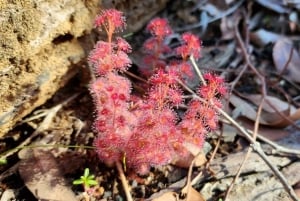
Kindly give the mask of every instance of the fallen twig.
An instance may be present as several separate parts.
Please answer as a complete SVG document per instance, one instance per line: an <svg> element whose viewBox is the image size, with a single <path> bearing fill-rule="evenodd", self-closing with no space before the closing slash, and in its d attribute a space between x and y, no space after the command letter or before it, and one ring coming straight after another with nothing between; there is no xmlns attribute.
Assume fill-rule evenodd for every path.
<svg viewBox="0 0 300 201"><path fill-rule="evenodd" d="M116 162L116 165L120 178L124 191L126 195L127 201L133 201L133 199L131 195L129 186L128 185L126 177L125 177L123 169L121 164L118 160L118 162Z"/></svg>
<svg viewBox="0 0 300 201"><path fill-rule="evenodd" d="M284 176L270 161L262 149L260 144L256 141L256 137L254 137L258 134L254 134L252 137L251 135L248 131L227 114L223 109L219 108L214 105L212 105L218 112L234 126L239 130L241 135L247 139L250 143L250 145L254 151L258 153L258 154L269 167L277 177L283 185L284 189L288 192L293 201L298 201L298 200L297 196L292 188L288 183ZM203 102L207 102L205 100L200 97L191 89L186 85L179 80L178 81L183 87L184 88L194 96L194 98L199 100ZM265 94L265 89L263 89L263 93ZM194 68L198 68L197 64ZM257 125L255 129L257 133ZM249 62L248 56L247 58L248 62ZM264 80L263 76L261 79ZM252 66L254 68L254 72L256 69ZM202 73L199 70L198 72Z"/></svg>
<svg viewBox="0 0 300 201"><path fill-rule="evenodd" d="M44 120L42 122L38 128L33 132L31 136L30 136L18 146L11 150L1 155L1 159L5 159L10 156L12 155L21 149L25 147L30 143L32 139L39 135L43 130L47 129L50 124L57 113L63 106L67 104L74 99L80 94L78 93L70 97L66 100L59 104L47 110L43 110L43 112L38 114L38 117L45 116ZM29 119L34 119L34 117L33 117Z"/></svg>

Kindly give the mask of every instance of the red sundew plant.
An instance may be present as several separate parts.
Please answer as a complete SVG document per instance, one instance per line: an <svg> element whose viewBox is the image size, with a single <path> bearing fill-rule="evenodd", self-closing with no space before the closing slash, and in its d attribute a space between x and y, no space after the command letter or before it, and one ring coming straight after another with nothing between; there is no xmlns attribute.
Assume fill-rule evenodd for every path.
<svg viewBox="0 0 300 201"><path fill-rule="evenodd" d="M142 73L146 76L149 77L158 69L164 69L167 64L164 60L160 58L161 55L167 53L171 52L171 48L168 46L164 44L164 39L168 36L172 34L172 30L168 23L166 19L160 18L156 18L152 20L151 20L148 25L147 24L146 30L151 33L152 37L151 37L144 42L143 47L145 51L147 54L143 59L144 64L143 68L140 68Z"/></svg>
<svg viewBox="0 0 300 201"><path fill-rule="evenodd" d="M145 97L131 96L131 82L125 77L121 75L132 64L127 54L131 52L131 47L123 38L114 36L116 32L125 28L125 20L121 12L113 9L103 11L96 19L95 26L107 33L107 41L99 41L89 55L89 61L93 68L97 78L90 86L91 93L94 99L96 110L96 118L93 126L98 135L94 142L99 158L107 164L113 165L122 161L126 161L126 166L140 174L147 174L152 166L166 165L176 158L184 157L190 154L185 147L186 142L202 148L207 133L217 128L218 122L218 115L213 105L221 107L221 103L217 97L226 93L223 79L211 73L204 75L205 82L196 92L205 102L196 99L184 100L183 91L177 80L182 80L182 73L186 72L191 66L188 59L192 54L196 58L200 58L201 42L195 35L188 33L182 34L182 44L173 50L164 44L164 39L171 34L172 30L165 19L156 18L149 23L146 29L153 35L145 42L144 46L147 54L144 59L148 65L143 67L147 73L149 89ZM163 59L162 55L172 51L180 58L175 63ZM186 104L187 108L183 116L179 117L176 111L181 104Z"/></svg>
<svg viewBox="0 0 300 201"><path fill-rule="evenodd" d="M193 55L195 59L199 59L201 55L200 56L201 44L199 38L192 34L193 33L185 32L187 33L183 33L181 37L182 37L183 44L177 48L176 49L176 53L182 57L183 61L188 61L189 56L192 55Z"/></svg>

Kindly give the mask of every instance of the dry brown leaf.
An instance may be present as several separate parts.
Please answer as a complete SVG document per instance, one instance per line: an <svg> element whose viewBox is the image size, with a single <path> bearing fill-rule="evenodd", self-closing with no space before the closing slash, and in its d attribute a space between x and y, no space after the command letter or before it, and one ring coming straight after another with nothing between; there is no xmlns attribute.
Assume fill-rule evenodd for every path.
<svg viewBox="0 0 300 201"><path fill-rule="evenodd" d="M233 117L236 118L240 116L242 116L254 121L256 117L256 113L257 113L253 106L250 103L243 99L233 94L232 93L229 100L231 104L235 107L233 111L232 112ZM265 122L260 122L263 124L265 124Z"/></svg>
<svg viewBox="0 0 300 201"><path fill-rule="evenodd" d="M192 187L191 188L190 186L189 191L185 200L186 201L205 201L204 197L197 191Z"/></svg>
<svg viewBox="0 0 300 201"><path fill-rule="evenodd" d="M184 147L190 152L189 156L185 157L175 158L171 163L179 167L185 168L189 168L189 167L194 159L195 159L194 164L195 167L199 167L206 163L207 160L205 154L201 148L190 143L184 143Z"/></svg>
<svg viewBox="0 0 300 201"><path fill-rule="evenodd" d="M69 200L76 201L77 199L74 193L67 184L59 168L59 166L54 156L50 152L42 151L34 148L32 157L27 159L22 160L19 166L19 172L25 184L35 197L40 200L47 200L64 201Z"/></svg>
<svg viewBox="0 0 300 201"><path fill-rule="evenodd" d="M289 125L293 122L299 119L300 119L300 109L297 109L292 105L275 97L271 96L266 96L263 105L263 111L261 115L261 118L265 120L264 121L268 122L269 125L280 127L284 127ZM257 105L257 107L260 102L261 96L260 94L254 94L252 95L246 96Z"/></svg>
<svg viewBox="0 0 300 201"><path fill-rule="evenodd" d="M285 138L290 135L290 131L289 133L287 130L280 128L276 128L268 126L260 125L258 131L258 132L261 136L265 137L270 140L275 141ZM253 130L254 128L254 122L244 118L238 118L238 122L244 127L250 130Z"/></svg>
<svg viewBox="0 0 300 201"><path fill-rule="evenodd" d="M260 124L265 125L277 127L285 127L291 124L296 120L300 119L300 109L297 109L293 106L288 103L277 98L272 96L266 96L263 105L263 109L259 120ZM231 96L230 99L231 104L236 107L235 111L238 111L238 115L245 117L255 122L256 116L256 108L260 103L262 95L258 94L252 94L247 96L249 102L234 95Z"/></svg>
<svg viewBox="0 0 300 201"><path fill-rule="evenodd" d="M261 47L262 47L270 43L273 43L279 40L282 36L274 32L269 31L264 29L260 29L258 30L250 33L250 38L252 42Z"/></svg>
<svg viewBox="0 0 300 201"><path fill-rule="evenodd" d="M165 193L160 196L156 198L152 199L152 201L178 201L178 194L174 192L167 192Z"/></svg>
<svg viewBox="0 0 300 201"><path fill-rule="evenodd" d="M151 200L154 201L205 201L205 200L201 194L192 187L190 187L189 190L188 195L187 193L186 198L180 199L178 193L174 192L168 192L164 193L158 197Z"/></svg>
<svg viewBox="0 0 300 201"><path fill-rule="evenodd" d="M263 110L269 113L276 113L276 109L278 111L286 111L291 110L292 113L296 111L295 107L289 104L288 103L277 98L272 96L267 96L266 95L265 100L263 103ZM250 100L257 106L259 105L262 98L262 95L260 94L251 94L246 97Z"/></svg>
<svg viewBox="0 0 300 201"><path fill-rule="evenodd" d="M279 73L283 73L282 72L286 75L292 80L296 82L300 82L300 58L299 54L293 46L292 41L286 38L282 38L276 42L273 48L273 60L276 68Z"/></svg>
<svg viewBox="0 0 300 201"><path fill-rule="evenodd" d="M300 182L298 183L293 187L296 194L300 199Z"/></svg>

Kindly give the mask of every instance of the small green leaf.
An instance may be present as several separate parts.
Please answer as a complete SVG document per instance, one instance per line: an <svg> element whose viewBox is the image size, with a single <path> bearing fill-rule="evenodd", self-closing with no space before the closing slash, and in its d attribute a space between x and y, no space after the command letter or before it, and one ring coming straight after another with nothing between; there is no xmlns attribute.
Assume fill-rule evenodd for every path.
<svg viewBox="0 0 300 201"><path fill-rule="evenodd" d="M74 180L73 183L73 185L78 185L83 184L83 180L79 179L78 180Z"/></svg>
<svg viewBox="0 0 300 201"><path fill-rule="evenodd" d="M97 185L99 183L95 180L88 180L88 184L94 186L92 185Z"/></svg>
<svg viewBox="0 0 300 201"><path fill-rule="evenodd" d="M0 159L0 165L6 165L7 164L7 160L5 159Z"/></svg>
<svg viewBox="0 0 300 201"><path fill-rule="evenodd" d="M86 179L89 175L89 168L85 168L84 172L84 176Z"/></svg>
<svg viewBox="0 0 300 201"><path fill-rule="evenodd" d="M95 176L94 175L90 175L86 178L89 180L91 180L95 178Z"/></svg>
<svg viewBox="0 0 300 201"><path fill-rule="evenodd" d="M73 183L75 185L83 184L83 185L85 189L89 189L90 187L90 185L97 185L98 183L95 179L94 181L95 176L93 175L88 175L90 174L89 169L90 168L85 168L84 173L81 177L80 175L80 179L74 180Z"/></svg>

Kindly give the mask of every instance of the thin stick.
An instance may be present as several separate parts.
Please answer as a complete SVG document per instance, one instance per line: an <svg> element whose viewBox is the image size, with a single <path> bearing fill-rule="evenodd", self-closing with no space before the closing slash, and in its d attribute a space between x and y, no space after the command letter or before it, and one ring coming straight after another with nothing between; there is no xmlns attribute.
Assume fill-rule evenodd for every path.
<svg viewBox="0 0 300 201"><path fill-rule="evenodd" d="M287 154L291 154L300 156L300 150L297 150L284 147L276 143L274 143L274 142L259 134L258 134L257 138L260 140L273 147L276 150L272 150L272 154L278 154L282 153ZM250 130L246 130L250 133L253 131Z"/></svg>
<svg viewBox="0 0 300 201"><path fill-rule="evenodd" d="M223 115L227 120L231 122L231 124L235 126L251 144L250 145L253 149L260 156L273 172L275 174L291 197L294 201L298 201L299 200L297 197L297 196L291 186L289 185L284 176L270 161L262 149L260 143L256 142L250 135L245 128L244 128L240 125L226 113L226 112L219 108L215 107L219 113Z"/></svg>
<svg viewBox="0 0 300 201"><path fill-rule="evenodd" d="M209 166L213 160L219 147L221 141L222 133L223 133L222 131L220 135L219 135L217 143L212 154L210 159L206 164L205 166L207 170L209 167ZM192 181L190 183L191 187L192 186L198 183L198 182L202 177L202 171L198 173L196 177L194 177Z"/></svg>
<svg viewBox="0 0 300 201"><path fill-rule="evenodd" d="M142 82L147 83L147 80L144 79L128 71L125 71L124 73L129 76L134 78Z"/></svg>
<svg viewBox="0 0 300 201"><path fill-rule="evenodd" d="M290 64L291 61L293 56L293 52L294 48L292 46L289 53L289 57L284 66L279 74L281 77L282 77L284 73L285 73L287 69L289 64Z"/></svg>
<svg viewBox="0 0 300 201"><path fill-rule="evenodd" d="M190 188L191 186L191 181L192 171L195 161L195 160L197 156L193 159L193 160L189 167L188 175L187 180L186 186L180 191L184 194L186 194L186 196L185 200L188 200Z"/></svg>
<svg viewBox="0 0 300 201"><path fill-rule="evenodd" d="M5 152L0 155L1 159L2 159L6 158L4 157L11 154L8 154L12 152L14 153L19 150L27 149L42 148L73 148L90 149L96 149L96 147L92 146L74 145L55 144L54 144L36 144L32 145L29 145L19 146L9 150Z"/></svg>
<svg viewBox="0 0 300 201"><path fill-rule="evenodd" d="M218 135L218 140L213 152L210 159L209 160L206 164L206 168L210 168L209 167L213 160L215 156L220 145L223 132L223 130L219 136Z"/></svg>
<svg viewBox="0 0 300 201"><path fill-rule="evenodd" d="M204 84L202 85L206 85L206 83L205 79L204 79L202 74L198 67L198 65L196 63L193 55L191 55L190 58L190 60L197 74L200 79L200 81Z"/></svg>
<svg viewBox="0 0 300 201"><path fill-rule="evenodd" d="M195 183L195 179L194 177L193 181L191 180L193 168L196 160L197 158L201 153L200 151L194 158L189 167L187 179L187 182L184 188L182 188L181 192L182 194L186 194L186 196L185 200L190 200L190 199L189 195L190 197L189 191L190 193L190 189ZM202 174L202 172L200 172L196 177L196 178L200 178L200 177Z"/></svg>
<svg viewBox="0 0 300 201"><path fill-rule="evenodd" d="M246 138L250 143L250 145L253 149L262 159L269 167L277 177L280 181L285 189L289 194L294 201L298 201L297 195L295 193L291 186L289 185L284 176L270 161L262 149L259 143L254 140L246 129L243 127L232 118L223 110L219 108L214 105L211 106L218 112L234 126L241 132L237 134L239 134ZM194 96L194 98L206 103L207 103L207 101L198 96L195 92L182 82L179 80L177 80L179 84Z"/></svg>
<svg viewBox="0 0 300 201"><path fill-rule="evenodd" d="M243 161L242 162L242 163L239 168L236 174L227 190L224 200L224 201L228 200L228 198L233 187L239 177L246 162L249 157L251 152L252 152L252 148L250 147L248 147L248 149Z"/></svg>
<svg viewBox="0 0 300 201"><path fill-rule="evenodd" d="M250 146L252 147L254 151L258 153L258 154L269 167L281 182L284 188L289 194L294 201L298 201L298 198L291 186L289 185L284 176L270 161L262 149L260 145L255 139L257 134L258 126L257 120L256 123L255 130L252 137L246 129L240 125L223 110L219 108L212 104L212 105L216 111L217 111L241 132L242 136L243 136L250 142ZM244 58L248 67L258 76L262 83L262 97L263 97L260 103L260 106L262 106L263 101L266 95L266 89L264 76L260 74L252 64L250 61L249 57L244 44L238 31L238 28L236 24L235 29L235 34L237 38L238 42L241 47ZM199 100L205 103L207 103L207 101L198 96L195 92L186 85L179 80L177 80L179 84L189 92L193 94L194 98ZM198 70L198 66L192 62L194 66ZM202 72L196 70L197 74Z"/></svg>
<svg viewBox="0 0 300 201"><path fill-rule="evenodd" d="M246 154L244 159L241 165L240 166L238 171L230 185L228 189L227 190L226 197L225 195L225 200L227 200L231 190L232 190L233 187L241 173L242 169L244 166L246 162L249 157L250 153L252 152L252 148L250 147L249 147ZM259 127L259 120L261 115L264 99L264 97L262 97L258 110L256 117L254 128L253 134L252 136L254 140L256 140Z"/></svg>
<svg viewBox="0 0 300 201"><path fill-rule="evenodd" d="M277 177L281 182L286 190L294 201L295 201L299 200L297 196L291 186L289 185L284 176L270 161L262 149L259 143L255 141L257 130L254 131L253 138L251 137L250 136L246 129L243 128L236 123L226 112L219 108L215 107L223 116L236 125L239 130L244 134L251 144L249 145L252 146L253 150L257 152L260 156L270 168ZM240 34L238 30L238 26L236 23L235 30L235 35L240 46L245 60L248 66L258 77L261 81L262 85L262 102L266 96L266 85L264 76L259 72L257 70L250 61L249 56L247 52L244 44L241 38ZM255 129L258 129L258 126L255 126Z"/></svg>
<svg viewBox="0 0 300 201"><path fill-rule="evenodd" d="M133 199L130 193L130 189L126 178L121 164L118 160L118 162L116 164L117 169L119 174L122 185L126 195L127 201L133 201Z"/></svg>

